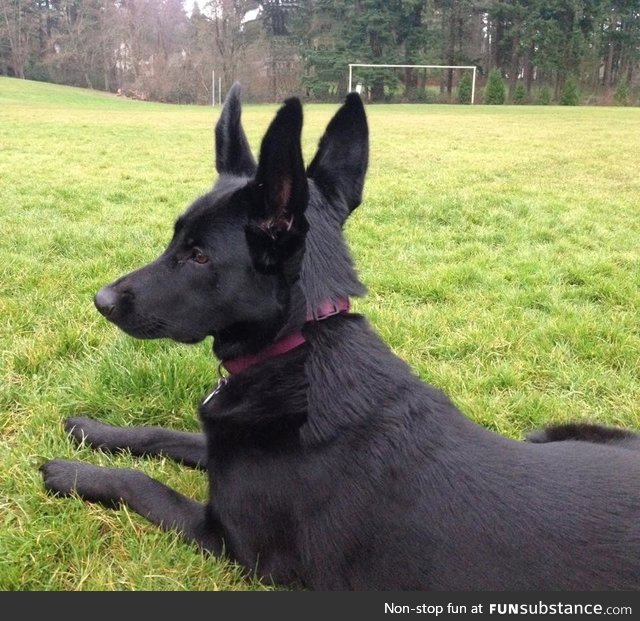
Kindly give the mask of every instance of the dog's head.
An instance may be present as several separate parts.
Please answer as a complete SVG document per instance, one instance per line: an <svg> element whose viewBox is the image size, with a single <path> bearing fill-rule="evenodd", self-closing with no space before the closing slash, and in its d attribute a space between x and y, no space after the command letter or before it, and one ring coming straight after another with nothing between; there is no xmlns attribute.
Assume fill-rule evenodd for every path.
<svg viewBox="0 0 640 621"><path fill-rule="evenodd" d="M229 93L215 131L216 166L219 176L212 190L195 201L176 221L172 240L158 259L102 288L94 297L98 310L127 333L138 338L169 338L190 344L214 335L218 356L224 358L260 348L289 327L303 321L306 313L322 302L364 293L353 268L341 229L348 215L360 204L368 157L368 130L362 102L356 94L349 95L328 126L313 160L305 172L301 148L302 110L299 100L290 99L280 108L262 140L258 164L254 159L242 127L238 84Z"/></svg>

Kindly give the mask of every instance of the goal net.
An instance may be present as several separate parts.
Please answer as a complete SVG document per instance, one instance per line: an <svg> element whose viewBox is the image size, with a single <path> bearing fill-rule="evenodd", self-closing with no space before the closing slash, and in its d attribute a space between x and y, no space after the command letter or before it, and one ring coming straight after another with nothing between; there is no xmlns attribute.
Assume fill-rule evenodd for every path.
<svg viewBox="0 0 640 621"><path fill-rule="evenodd" d="M428 103L475 103L476 81L476 66L388 64L371 64L349 63L349 92L356 91L368 100L393 102L398 101L408 101Z"/></svg>

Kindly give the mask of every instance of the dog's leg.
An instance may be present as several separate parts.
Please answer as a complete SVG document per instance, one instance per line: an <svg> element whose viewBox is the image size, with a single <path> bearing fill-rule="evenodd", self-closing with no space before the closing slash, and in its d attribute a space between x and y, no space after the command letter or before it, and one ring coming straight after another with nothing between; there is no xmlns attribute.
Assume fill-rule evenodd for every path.
<svg viewBox="0 0 640 621"><path fill-rule="evenodd" d="M202 549L220 555L222 548L222 540L216 533L217 528L207 517L206 506L190 499L139 471L128 469L105 468L75 461L51 460L40 466L46 490L58 496L69 496L76 494L86 501L99 503L112 508L124 504L140 515L164 529L178 531L186 540L197 543Z"/></svg>
<svg viewBox="0 0 640 621"><path fill-rule="evenodd" d="M65 424L65 431L78 443L84 443L93 448L109 452L128 451L137 456L164 456L191 467L202 469L206 469L207 452L206 447L206 439L204 434L170 430L159 427L135 427L127 428L108 425L84 416L68 418Z"/></svg>

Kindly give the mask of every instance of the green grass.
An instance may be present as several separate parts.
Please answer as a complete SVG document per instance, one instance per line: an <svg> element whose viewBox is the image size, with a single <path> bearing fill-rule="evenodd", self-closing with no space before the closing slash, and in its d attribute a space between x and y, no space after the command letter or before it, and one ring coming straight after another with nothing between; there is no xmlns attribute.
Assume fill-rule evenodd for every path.
<svg viewBox="0 0 640 621"><path fill-rule="evenodd" d="M395 106L368 106L371 133L371 164L363 203L345 229L369 295L354 305L367 314L383 337L426 380L444 389L469 416L486 427L517 438L536 425L580 419L640 428L640 178L638 174L639 110L628 108ZM114 457L70 445L61 424L71 413L90 413L111 424L161 424L190 431L198 428L196 404L217 378L208 342L195 347L130 339L97 315L91 296L103 284L156 256L170 237L173 220L191 200L208 189L213 179L212 126L219 110L135 102L82 90L0 78L0 373L0 589L88 589L261 589L260 583L243 581L236 567L205 556L129 512L49 498L43 492L37 465L50 457L75 458L106 465L134 465L193 498L206 499L205 477L166 461ZM310 105L305 108L304 151L308 161L336 105ZM246 106L243 119L255 150L276 106Z"/></svg>

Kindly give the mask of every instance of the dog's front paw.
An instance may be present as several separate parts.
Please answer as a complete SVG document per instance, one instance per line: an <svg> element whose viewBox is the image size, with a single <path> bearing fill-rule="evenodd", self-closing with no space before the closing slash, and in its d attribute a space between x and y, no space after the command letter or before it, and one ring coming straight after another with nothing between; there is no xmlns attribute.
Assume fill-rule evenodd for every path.
<svg viewBox="0 0 640 621"><path fill-rule="evenodd" d="M75 416L67 419L64 424L65 431L77 445L84 443L94 448L101 448L108 438L108 434L111 429L110 426L85 416Z"/></svg>
<svg viewBox="0 0 640 621"><path fill-rule="evenodd" d="M66 497L76 494L84 500L90 502L97 502L111 508L117 507L120 502L120 494L114 492L113 482L119 483L119 478L124 478L128 471L101 467L77 461L54 459L43 464L40 468L43 478L45 490L55 495Z"/></svg>
<svg viewBox="0 0 640 621"><path fill-rule="evenodd" d="M45 489L49 492L61 496L69 496L76 491L79 469L84 465L80 462L65 460L55 459L44 463L40 468L43 479Z"/></svg>

